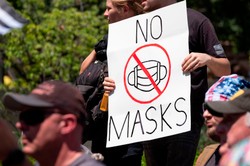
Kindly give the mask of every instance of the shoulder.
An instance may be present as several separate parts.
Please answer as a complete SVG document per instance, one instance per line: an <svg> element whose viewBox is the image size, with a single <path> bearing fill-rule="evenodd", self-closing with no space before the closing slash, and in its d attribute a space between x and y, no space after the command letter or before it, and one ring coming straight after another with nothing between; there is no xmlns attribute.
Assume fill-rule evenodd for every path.
<svg viewBox="0 0 250 166"><path fill-rule="evenodd" d="M216 150L220 145L219 143L215 143L217 144L212 144L205 147L202 153L206 153L206 154L210 153L211 154L215 152Z"/></svg>
<svg viewBox="0 0 250 166"><path fill-rule="evenodd" d="M199 26L197 27L201 26L206 25L212 26L211 22L208 17L207 17L203 14L200 12L190 8L187 8L187 10L188 22L189 26Z"/></svg>
<svg viewBox="0 0 250 166"><path fill-rule="evenodd" d="M83 154L75 160L70 166L105 166L104 164L98 161L97 161L89 156L90 155Z"/></svg>
<svg viewBox="0 0 250 166"><path fill-rule="evenodd" d="M199 19L203 20L204 19L208 19L205 15L198 11L190 8L187 8L187 14L189 19L195 19L193 20Z"/></svg>
<svg viewBox="0 0 250 166"><path fill-rule="evenodd" d="M220 144L213 144L206 146L200 155L199 154L197 161L196 159L196 163L195 166L202 166L206 164L207 162L211 157L217 150Z"/></svg>

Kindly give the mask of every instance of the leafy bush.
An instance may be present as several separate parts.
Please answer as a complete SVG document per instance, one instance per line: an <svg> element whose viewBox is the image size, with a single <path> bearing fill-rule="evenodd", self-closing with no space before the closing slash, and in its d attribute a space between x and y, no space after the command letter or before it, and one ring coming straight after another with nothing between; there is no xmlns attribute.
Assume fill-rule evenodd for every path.
<svg viewBox="0 0 250 166"><path fill-rule="evenodd" d="M37 84L45 80L52 79L56 79L73 82L79 72L80 64L93 48L94 44L101 39L103 35L107 32L107 23L103 16L99 15L99 11L97 7L93 6L91 10L83 11L78 10L74 5L70 5L64 1L54 1L49 7L42 1L35 5L34 4L35 1L29 0L30 4L25 3L23 12L27 17L29 19L30 23L21 29L13 31L3 37L0 46L2 53L5 71L12 77L13 82L11 87L4 87L9 90L21 92L26 92L32 89ZM31 10L34 13L30 13ZM36 9L31 9L33 7Z"/></svg>

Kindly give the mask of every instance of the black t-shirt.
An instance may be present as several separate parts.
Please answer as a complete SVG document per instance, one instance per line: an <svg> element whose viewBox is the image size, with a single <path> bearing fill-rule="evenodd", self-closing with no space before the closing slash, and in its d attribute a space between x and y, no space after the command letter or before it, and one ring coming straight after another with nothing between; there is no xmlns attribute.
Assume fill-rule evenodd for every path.
<svg viewBox="0 0 250 166"><path fill-rule="evenodd" d="M189 52L197 52L206 53L214 57L221 58L226 58L224 51L218 39L212 24L208 18L202 14L192 9L187 8L187 13L188 17L189 35ZM191 73L191 114L192 122L196 122L201 125L203 124L202 111L202 103L204 102L205 94L208 88L207 77L207 67L205 66L197 69Z"/></svg>

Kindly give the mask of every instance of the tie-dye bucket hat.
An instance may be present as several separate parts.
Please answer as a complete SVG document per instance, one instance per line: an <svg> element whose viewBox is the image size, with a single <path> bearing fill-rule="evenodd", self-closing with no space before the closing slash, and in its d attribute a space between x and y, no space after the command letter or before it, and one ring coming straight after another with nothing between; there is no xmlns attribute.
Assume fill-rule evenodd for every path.
<svg viewBox="0 0 250 166"><path fill-rule="evenodd" d="M232 74L232 75L223 76L209 88L205 95L205 103L203 103L203 109L204 111L208 109L210 113L211 113L215 116L221 117L223 116L222 113L216 112L211 109L209 109L209 107L207 104L207 102L220 101L227 101L236 93L240 90L247 89L249 89L250 87L250 82L241 77L236 74Z"/></svg>
<svg viewBox="0 0 250 166"><path fill-rule="evenodd" d="M209 88L205 95L205 102L210 101L227 101L237 92L241 89L249 89L250 87L250 82L249 82L236 74L231 74L233 75L223 76Z"/></svg>

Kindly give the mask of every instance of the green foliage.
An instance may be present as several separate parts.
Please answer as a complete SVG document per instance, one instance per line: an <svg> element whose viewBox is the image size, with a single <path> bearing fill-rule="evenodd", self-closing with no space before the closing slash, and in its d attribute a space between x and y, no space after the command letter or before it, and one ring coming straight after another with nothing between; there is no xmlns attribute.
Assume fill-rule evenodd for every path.
<svg viewBox="0 0 250 166"><path fill-rule="evenodd" d="M205 0L201 1L189 0L187 2L188 7L194 8L200 11L206 15L212 22L214 26L220 40L225 41L229 41L234 47L234 53L244 52L242 53L250 53L250 48L249 46L250 42L250 38L247 36L250 36L250 24L249 20L250 16L250 0L238 0L237 2L232 0ZM231 6L230 8L224 6Z"/></svg>
<svg viewBox="0 0 250 166"><path fill-rule="evenodd" d="M31 89L38 83L48 79L59 79L72 82L77 76L81 61L86 57L93 48L94 44L107 32L107 23L102 15L105 8L105 1L99 0L44 0L40 1L34 0L9 0L10 3L25 17L31 22L20 30L15 30L3 37L0 47L4 57L4 67L6 72L11 69L14 73L11 78L15 79L11 90L20 91L26 91ZM200 1L188 0L188 7L196 8L209 17L215 26L220 40L229 40L233 45L235 51L241 52L245 52L249 51L250 38L245 37L250 33L248 28L243 28L249 26L249 21L247 20L249 13L249 8L250 2L242 0L233 5L239 12L232 12L231 9L223 8L224 3L232 3L231 1L219 0L210 0Z"/></svg>
<svg viewBox="0 0 250 166"><path fill-rule="evenodd" d="M21 12L27 15L30 23L20 30L16 30L4 36L3 39L4 43L0 44L1 48L4 52L4 65L5 71L9 71L11 69L14 71L12 91L26 92L32 89L36 84L48 79L56 79L73 82L78 74L82 60L89 54L96 42L100 40L107 31L107 23L103 16L98 15L99 10L96 6L92 6L91 10L87 10L83 12L78 10L74 5L70 5L67 0L61 1L53 1L49 9L43 1L29 0L29 4L23 4L24 11ZM61 6L68 6L66 9Z"/></svg>

